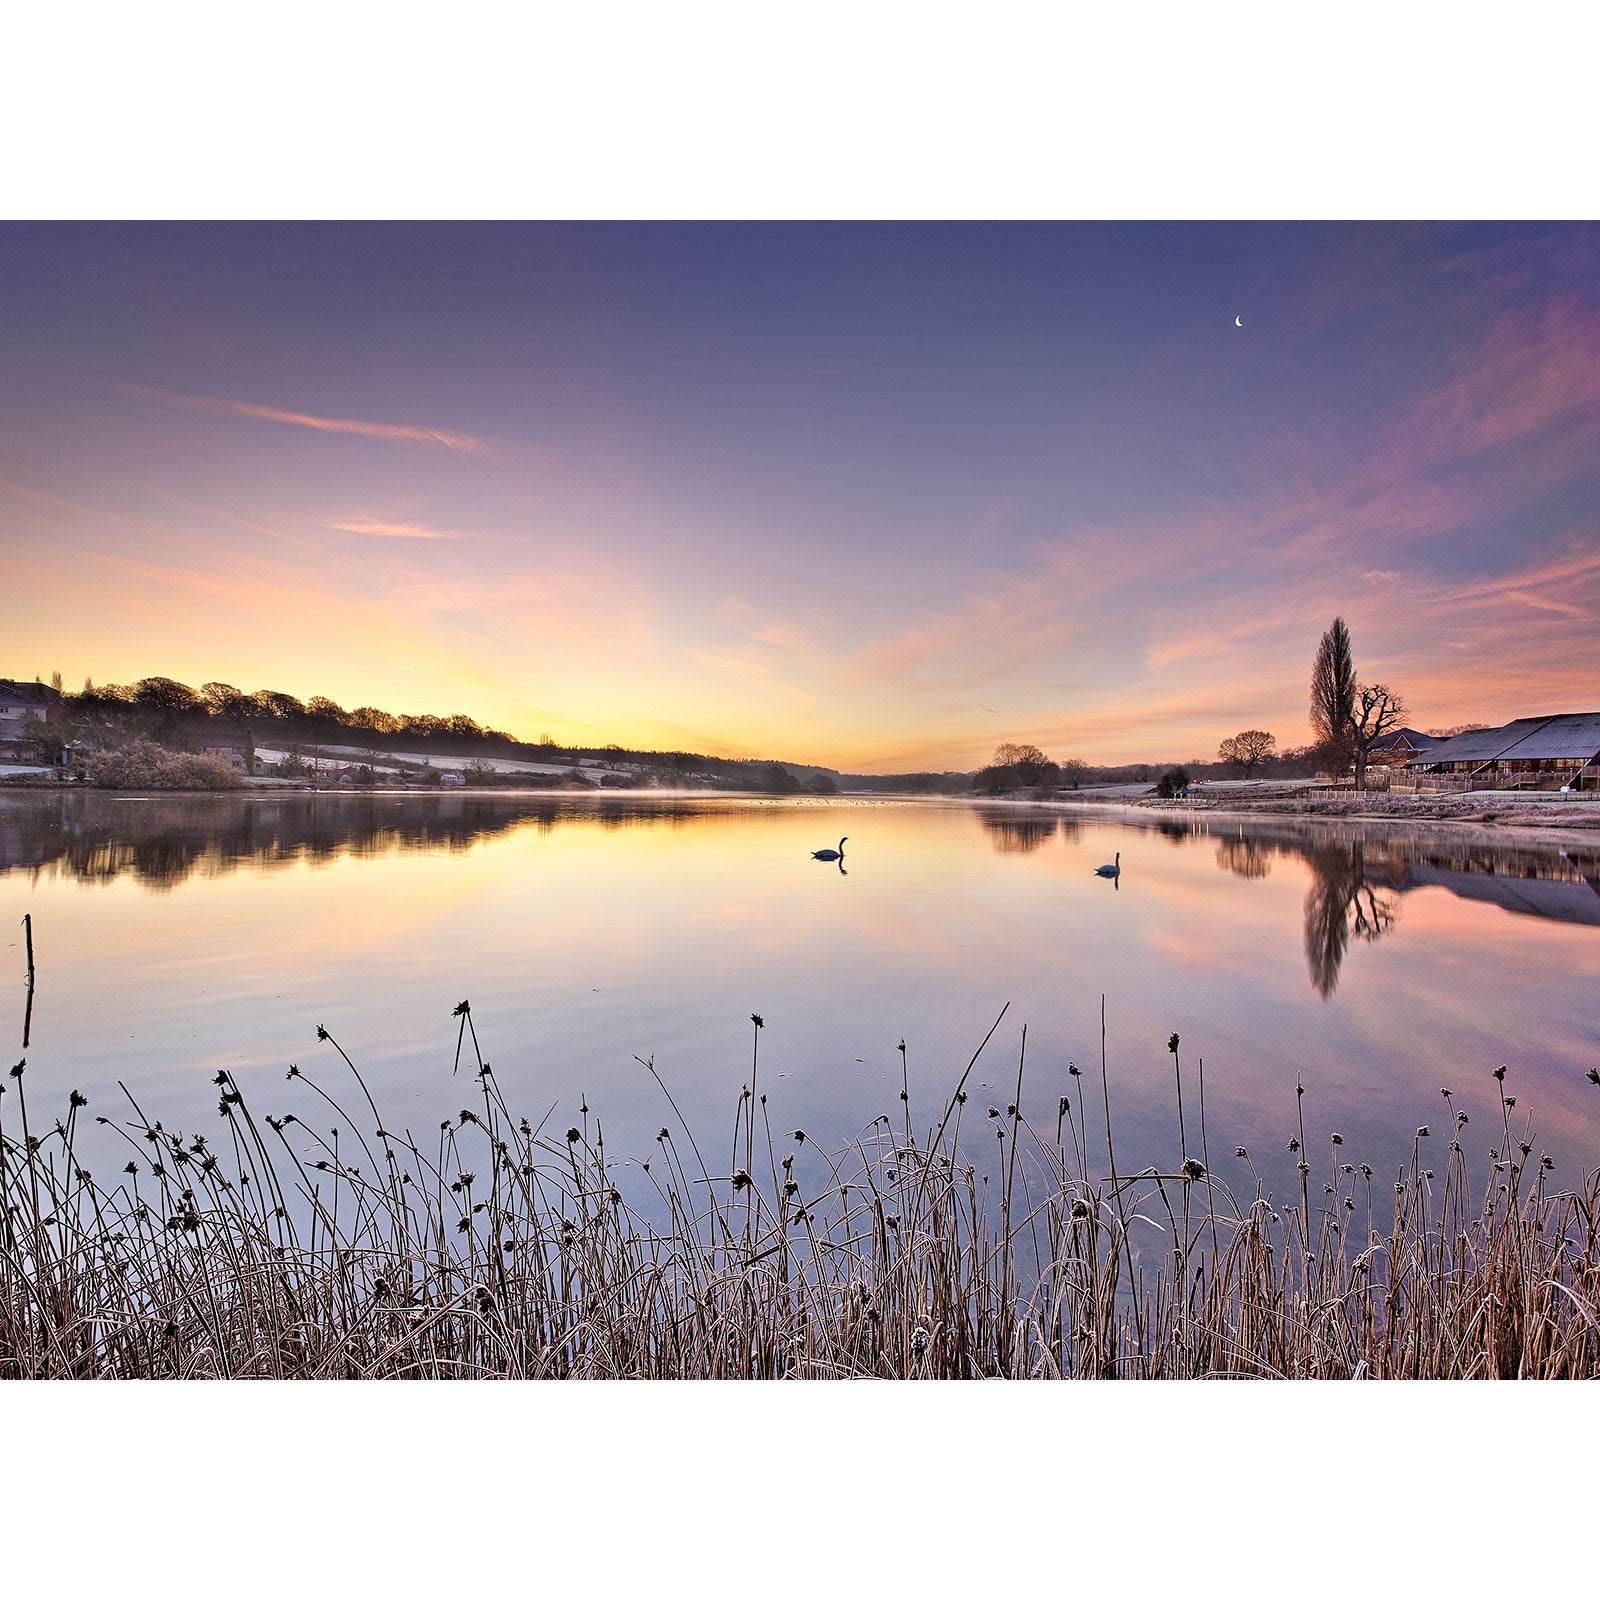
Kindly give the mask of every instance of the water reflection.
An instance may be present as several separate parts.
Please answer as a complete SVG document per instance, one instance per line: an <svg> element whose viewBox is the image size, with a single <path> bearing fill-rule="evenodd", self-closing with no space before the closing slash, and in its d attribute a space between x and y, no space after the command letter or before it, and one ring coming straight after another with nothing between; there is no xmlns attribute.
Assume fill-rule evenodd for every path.
<svg viewBox="0 0 1600 1600"><path fill-rule="evenodd" d="M0 806L0 872L20 871L104 884L126 876L155 891L169 890L193 877L217 877L243 869L264 873L304 862L325 863L343 856L370 857L409 852L466 852L479 843L524 826L546 834L565 821L611 831L635 827L683 827L709 809L690 800L595 803L582 797L373 795L195 796L150 799L77 793L60 796L8 798Z"/></svg>
<svg viewBox="0 0 1600 1600"><path fill-rule="evenodd" d="M158 893L193 879L220 878L239 871L261 874L342 858L426 853L455 855L524 828L542 837L560 828L667 831L732 822L779 806L643 796L308 794L164 797L145 799L80 792L0 796L0 871L93 884L128 878ZM1266 880L1278 858L1303 862L1309 878L1302 907L1304 953L1312 987L1325 1000L1334 996L1351 946L1380 940L1395 930L1403 897L1424 887L1547 921L1600 927L1600 847L1459 838L1413 830L1356 829L1276 817L1229 824L1164 816L1126 819L1146 839L1159 835L1179 850L1213 840L1217 870L1251 883ZM982 805L972 812L994 853L1054 861L1104 818L1092 814ZM890 807L883 808L870 856L882 872Z"/></svg>
<svg viewBox="0 0 1600 1600"><path fill-rule="evenodd" d="M1272 856L1276 853L1272 846L1254 837L1230 836L1219 840L1217 850L1217 862L1220 867L1240 877L1251 879L1266 877L1270 870Z"/></svg>
<svg viewBox="0 0 1600 1600"><path fill-rule="evenodd" d="M1105 995L1113 1097L1140 1162L1173 1160L1170 1034L1205 1041L1208 1112L1242 1144L1286 1150L1303 1077L1308 1117L1328 1119L1372 1165L1409 1158L1412 1131L1436 1110L1440 1062L1483 1064L1472 1130L1499 1123L1492 1066L1511 1060L1564 1160L1593 1159L1594 990L1600 975L1600 843L1570 847L1268 817L1231 821L954 802L474 793L448 795L256 795L135 800L101 794L0 794L0 973L22 978L22 914L44 930L29 1059L40 1083L114 1100L118 1080L150 1082L153 1099L192 1122L215 1115L214 1071L249 1073L272 1095L324 1021L419 1125L458 1109L452 1008L469 996L507 1095L521 1109L606 1107L606 1136L629 1155L649 1150L667 1111L638 1060L654 1056L695 1129L722 1118L749 1076L751 1013L763 1015L762 1075L786 1126L851 1134L881 1112L900 1118L906 1037L918 1116L955 1083L1003 1003L1028 1030L1028 1095L1051 1122L1070 1058L1098 1060ZM969 1089L1001 1108L1014 1096L1022 1043L1014 1031L976 1065ZM0 1004L0 1029L27 1026L20 981ZM849 877L811 854L845 834ZM1120 852L1126 896L1093 875Z"/></svg>
<svg viewBox="0 0 1600 1600"><path fill-rule="evenodd" d="M1395 927L1403 895L1425 888L1442 888L1458 898L1492 904L1510 912L1560 922L1600 927L1600 849L1445 838L1414 833L1374 834L1342 838L1278 823L1246 831L1243 825L1217 841L1217 866L1249 880L1266 877L1275 856L1303 858L1312 876L1304 904L1304 945L1313 988L1325 999L1336 991L1342 965L1352 942L1376 942Z"/></svg>
<svg viewBox="0 0 1600 1600"><path fill-rule="evenodd" d="M979 806L976 815L986 837L996 853L1004 855L1023 855L1033 853L1057 837L1070 844L1083 833L1084 820L1078 813L1030 812L1013 808Z"/></svg>
<svg viewBox="0 0 1600 1600"><path fill-rule="evenodd" d="M1309 849L1305 855L1313 876L1304 904L1304 935L1306 955L1313 987L1326 1000L1337 988L1341 966L1351 941L1375 942L1393 927L1396 915L1395 892L1376 883L1370 875L1362 842Z"/></svg>
<svg viewBox="0 0 1600 1600"><path fill-rule="evenodd" d="M979 810L979 819L989 841L997 853L1010 855L1034 853L1057 835L1062 819L1054 815L1030 815L985 808Z"/></svg>

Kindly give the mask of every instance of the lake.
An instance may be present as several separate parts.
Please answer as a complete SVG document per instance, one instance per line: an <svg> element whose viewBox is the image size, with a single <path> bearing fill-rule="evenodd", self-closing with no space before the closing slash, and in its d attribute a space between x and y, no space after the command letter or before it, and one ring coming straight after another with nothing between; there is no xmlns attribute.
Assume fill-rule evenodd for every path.
<svg viewBox="0 0 1600 1600"><path fill-rule="evenodd" d="M283 1081L292 1062L347 1101L350 1076L316 1028L324 1024L365 1073L388 1123L422 1128L475 1102L471 1072L453 1073L462 999L511 1109L557 1127L599 1118L610 1154L647 1157L672 1110L640 1059L651 1059L704 1145L720 1151L751 1068L753 1013L761 1014L759 1078L773 1129L842 1144L882 1113L901 1119L902 1039L914 1121L925 1131L1003 1007L1010 1006L972 1075L963 1138L983 1150L982 1110L1011 1103L1027 1025L1023 1111L1052 1135L1072 1060L1099 1101L1101 1001L1119 1166L1178 1159L1171 1033L1179 1033L1189 1118L1203 1058L1211 1165L1230 1179L1242 1144L1281 1194L1292 1186L1299 1077L1310 1148L1393 1172L1428 1123L1442 1164L1452 1089L1477 1181L1501 1126L1495 1067L1565 1183L1596 1162L1600 1091L1584 1078L1600 1059L1600 847L1471 842L1449 831L938 801L395 793L141 798L79 791L0 795L0 1023L20 1047L25 989L21 917L31 912L37 969L26 1087L35 1117L54 1116L78 1088L98 1114L117 1115L119 1078L166 1126L212 1132L218 1121L212 1075L226 1067L258 1109L312 1114L304 1086ZM849 835L842 864L810 857ZM1120 851L1119 880L1093 874Z"/></svg>

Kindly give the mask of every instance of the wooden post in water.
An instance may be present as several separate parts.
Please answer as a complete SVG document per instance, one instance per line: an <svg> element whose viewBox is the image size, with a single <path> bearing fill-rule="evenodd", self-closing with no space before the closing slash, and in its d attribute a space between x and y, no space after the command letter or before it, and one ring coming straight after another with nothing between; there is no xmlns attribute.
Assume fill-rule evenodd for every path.
<svg viewBox="0 0 1600 1600"><path fill-rule="evenodd" d="M25 913L23 920L25 935L27 966L27 993L22 1044L24 1050L28 1049L31 1027L31 1014L34 994L35 976L35 967L31 923L31 913Z"/></svg>

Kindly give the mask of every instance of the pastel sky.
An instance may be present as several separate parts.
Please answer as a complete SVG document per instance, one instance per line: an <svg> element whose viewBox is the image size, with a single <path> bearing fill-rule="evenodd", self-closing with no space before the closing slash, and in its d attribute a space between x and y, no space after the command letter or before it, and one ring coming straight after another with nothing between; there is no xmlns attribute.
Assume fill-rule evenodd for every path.
<svg viewBox="0 0 1600 1600"><path fill-rule="evenodd" d="M1400 689L1419 728L1600 706L1600 228L1592 224L527 224L0 224L0 676L125 682L156 674L415 712L462 713L522 737L778 757L860 771L972 768L1006 738L1092 761L1186 759L1247 726L1305 743L1309 670L1319 634L1337 613L1350 623L1359 675Z"/></svg>

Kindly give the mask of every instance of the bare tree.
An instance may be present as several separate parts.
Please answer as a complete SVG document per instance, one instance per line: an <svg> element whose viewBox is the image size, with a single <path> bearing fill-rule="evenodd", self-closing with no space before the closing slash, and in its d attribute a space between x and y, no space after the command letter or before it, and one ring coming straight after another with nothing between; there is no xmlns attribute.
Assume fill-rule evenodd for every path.
<svg viewBox="0 0 1600 1600"><path fill-rule="evenodd" d="M1039 747L1030 743L1005 742L996 747L991 763L992 768L1013 768L1021 785L1036 784L1050 764L1049 759Z"/></svg>
<svg viewBox="0 0 1600 1600"><path fill-rule="evenodd" d="M1218 760L1241 768L1247 778L1265 759L1273 755L1276 739L1272 733L1252 728L1226 739L1219 745Z"/></svg>
<svg viewBox="0 0 1600 1600"><path fill-rule="evenodd" d="M236 716L248 714L250 698L233 685L217 681L208 681L201 686L200 694L210 712L217 715Z"/></svg>
<svg viewBox="0 0 1600 1600"><path fill-rule="evenodd" d="M1357 686L1349 631L1342 617L1336 617L1319 642L1310 685L1310 723L1316 742L1331 753L1348 754L1351 743L1351 726Z"/></svg>
<svg viewBox="0 0 1600 1600"><path fill-rule="evenodd" d="M1363 791L1366 786L1366 765L1371 746L1385 735L1401 725L1409 712L1398 695L1384 683L1358 685L1349 724L1349 741L1355 764L1356 788Z"/></svg>

